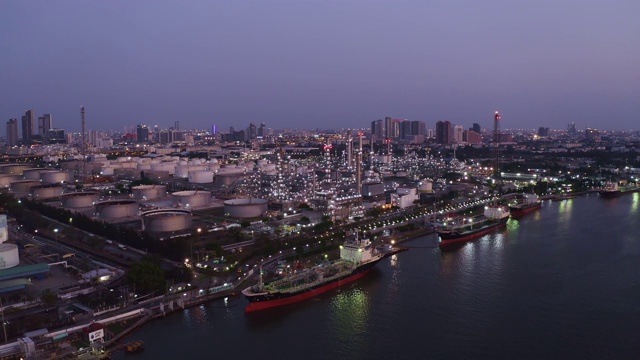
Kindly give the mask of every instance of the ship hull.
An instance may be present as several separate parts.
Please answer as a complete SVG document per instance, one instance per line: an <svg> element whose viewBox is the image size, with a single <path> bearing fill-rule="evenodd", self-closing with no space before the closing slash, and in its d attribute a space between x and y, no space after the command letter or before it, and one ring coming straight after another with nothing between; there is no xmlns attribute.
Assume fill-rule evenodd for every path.
<svg viewBox="0 0 640 360"><path fill-rule="evenodd" d="M450 233L443 233L437 232L440 237L439 248L445 248L449 246L463 243L475 239L492 232L497 229L499 229L506 226L506 224L509 218L507 217L492 224L478 229L479 230L463 233L464 234Z"/></svg>
<svg viewBox="0 0 640 360"><path fill-rule="evenodd" d="M513 218L518 218L541 208L541 204L542 203L539 202L520 207L514 206L516 207L510 207L510 213Z"/></svg>
<svg viewBox="0 0 640 360"><path fill-rule="evenodd" d="M599 191L599 195L603 198L614 198L627 194L635 192L639 189L636 188L624 191L620 190L614 190L606 191L608 190Z"/></svg>
<svg viewBox="0 0 640 360"><path fill-rule="evenodd" d="M283 306L303 301L337 288L353 282L361 278L374 268L374 266L383 258L380 258L360 266L352 271L352 272L330 282L326 283L322 283L310 288L294 293L272 293L253 295L244 295L250 303L245 309L245 313L249 313L266 309Z"/></svg>

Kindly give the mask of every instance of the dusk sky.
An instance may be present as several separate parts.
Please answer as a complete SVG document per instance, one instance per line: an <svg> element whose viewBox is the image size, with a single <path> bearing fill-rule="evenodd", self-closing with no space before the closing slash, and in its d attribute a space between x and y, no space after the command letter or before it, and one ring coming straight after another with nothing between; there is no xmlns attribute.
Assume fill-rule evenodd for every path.
<svg viewBox="0 0 640 360"><path fill-rule="evenodd" d="M589 127L604 129L640 130L640 0L522 0L430 0L408 1L321 0L135 1L4 1L0 2L0 114L3 126L10 117L20 118L26 109L53 114L54 126L75 132L80 129L79 105L87 107L87 129L119 129L141 123L166 128L179 121L182 129L245 127L251 122L273 128L324 128L368 127L371 121L387 117L425 121L430 129L439 119L469 127L475 122L490 128L494 110L502 112L502 128L564 128L574 120L579 130Z"/></svg>

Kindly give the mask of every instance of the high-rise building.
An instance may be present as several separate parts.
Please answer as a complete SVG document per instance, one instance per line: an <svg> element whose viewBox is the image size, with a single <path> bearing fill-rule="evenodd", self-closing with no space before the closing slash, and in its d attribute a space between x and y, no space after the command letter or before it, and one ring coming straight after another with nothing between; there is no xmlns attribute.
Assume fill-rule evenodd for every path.
<svg viewBox="0 0 640 360"><path fill-rule="evenodd" d="M599 137L599 132L597 129L587 128L585 130L585 139L589 141L598 141Z"/></svg>
<svg viewBox="0 0 640 360"><path fill-rule="evenodd" d="M249 137L245 140L250 140L256 138L257 134L257 128L255 124L254 123L250 123L246 131L247 137Z"/></svg>
<svg viewBox="0 0 640 360"><path fill-rule="evenodd" d="M538 136L541 137L548 137L550 132L550 128L546 127L540 127L538 130Z"/></svg>
<svg viewBox="0 0 640 360"><path fill-rule="evenodd" d="M147 142L149 139L149 130L147 126L148 125L139 124L137 127L136 132L136 136L137 142Z"/></svg>
<svg viewBox="0 0 640 360"><path fill-rule="evenodd" d="M52 118L51 114L43 114L42 116L38 117L38 135L40 135L42 139L47 139L48 135L48 130L52 128Z"/></svg>
<svg viewBox="0 0 640 360"><path fill-rule="evenodd" d="M373 140L381 140L385 138L385 129L383 120L375 120L377 121L372 121L371 126L372 141Z"/></svg>
<svg viewBox="0 0 640 360"><path fill-rule="evenodd" d="M64 129L62 129L52 128L48 130L47 137L50 144L70 143L68 140L66 135ZM72 134L67 134L70 135Z"/></svg>
<svg viewBox="0 0 640 360"><path fill-rule="evenodd" d="M464 141L470 144L478 144L482 142L482 136L478 133L472 130L468 130L463 132L463 141Z"/></svg>
<svg viewBox="0 0 640 360"><path fill-rule="evenodd" d="M266 129L266 125L263 123L261 123L257 131L257 136L261 137L265 137L267 135L265 131Z"/></svg>
<svg viewBox="0 0 640 360"><path fill-rule="evenodd" d="M23 142L27 143L27 144L31 142L33 133L35 129L35 116L33 110L27 110L22 118L22 138Z"/></svg>
<svg viewBox="0 0 640 360"><path fill-rule="evenodd" d="M6 127L6 142L7 146L11 147L12 146L16 146L18 143L18 120L14 118L12 118L7 122Z"/></svg>
<svg viewBox="0 0 640 360"><path fill-rule="evenodd" d="M411 136L409 135L414 135L412 131L411 123L412 122L408 120L404 120L401 124L400 138L402 139L406 139Z"/></svg>
<svg viewBox="0 0 640 360"><path fill-rule="evenodd" d="M421 121L411 121L411 134L414 135L425 135L425 123Z"/></svg>
<svg viewBox="0 0 640 360"><path fill-rule="evenodd" d="M479 123L473 123L472 128L469 130L471 130L477 133L477 134L481 134L481 127Z"/></svg>
<svg viewBox="0 0 640 360"><path fill-rule="evenodd" d="M568 123L567 130L568 135L577 135L577 131L575 122L573 122L569 124Z"/></svg>
<svg viewBox="0 0 640 360"><path fill-rule="evenodd" d="M464 130L463 126L459 125L455 125L453 128L453 139L454 143L462 143L463 141L463 136Z"/></svg>
<svg viewBox="0 0 640 360"><path fill-rule="evenodd" d="M447 145L452 143L453 137L452 124L448 121L438 121L436 124L436 142L439 144Z"/></svg>

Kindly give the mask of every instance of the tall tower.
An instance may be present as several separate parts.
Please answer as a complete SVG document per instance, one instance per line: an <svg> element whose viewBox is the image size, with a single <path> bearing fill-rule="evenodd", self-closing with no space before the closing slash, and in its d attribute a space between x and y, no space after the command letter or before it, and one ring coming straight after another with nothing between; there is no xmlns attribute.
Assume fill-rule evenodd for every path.
<svg viewBox="0 0 640 360"><path fill-rule="evenodd" d="M501 118L498 111L496 111L494 117L493 145L494 157L494 167L495 175L496 179L500 177L499 164L499 145L500 141L499 137L500 133L500 126L499 122Z"/></svg>
<svg viewBox="0 0 640 360"><path fill-rule="evenodd" d="M36 126L35 123L35 116L33 110L27 110L22 117L22 138L23 142L29 144L32 139L33 132Z"/></svg>
<svg viewBox="0 0 640 360"><path fill-rule="evenodd" d="M12 118L7 122L6 129L6 140L7 146L11 147L12 146L16 146L18 143L18 121L16 118Z"/></svg>
<svg viewBox="0 0 640 360"><path fill-rule="evenodd" d="M348 131L347 129L347 165L350 169L352 166L352 136L350 128Z"/></svg>
<svg viewBox="0 0 640 360"><path fill-rule="evenodd" d="M81 122L81 142L82 140L81 148L82 162L83 160L82 167L82 174L83 184L84 182L84 178L86 174L85 170L86 157L85 150L86 146L85 133L85 110L84 106L80 106Z"/></svg>
<svg viewBox="0 0 640 360"><path fill-rule="evenodd" d="M362 163L363 147L362 149L363 133L361 132L358 133L359 139L359 150L357 154L356 161L356 180L357 194L362 195Z"/></svg>

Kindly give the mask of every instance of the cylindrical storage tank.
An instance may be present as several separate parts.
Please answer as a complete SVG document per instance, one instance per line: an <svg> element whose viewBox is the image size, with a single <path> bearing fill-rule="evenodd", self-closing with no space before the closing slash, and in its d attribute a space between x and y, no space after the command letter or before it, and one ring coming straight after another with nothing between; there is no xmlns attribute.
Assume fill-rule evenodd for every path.
<svg viewBox="0 0 640 360"><path fill-rule="evenodd" d="M422 180L419 185L418 187L418 191L421 192L428 193L432 192L433 182L430 180Z"/></svg>
<svg viewBox="0 0 640 360"><path fill-rule="evenodd" d="M50 172L44 172L39 175L43 184L66 183L73 182L73 174L69 172L55 171Z"/></svg>
<svg viewBox="0 0 640 360"><path fill-rule="evenodd" d="M40 180L40 174L44 172L46 172L55 171L55 170L39 168L29 168L23 170L23 178L26 180Z"/></svg>
<svg viewBox="0 0 640 360"><path fill-rule="evenodd" d="M185 208L193 208L206 206L210 205L211 201L211 192L207 191L180 191L172 194L174 205Z"/></svg>
<svg viewBox="0 0 640 360"><path fill-rule="evenodd" d="M38 200L42 200L58 198L63 195L63 187L58 184L49 184L45 185L35 186L31 188L31 195L34 199Z"/></svg>
<svg viewBox="0 0 640 360"><path fill-rule="evenodd" d="M30 193L30 189L35 186L39 186L42 184L40 181L28 180L18 180L20 181L11 182L10 187L11 192L16 193L21 193L26 194Z"/></svg>
<svg viewBox="0 0 640 360"><path fill-rule="evenodd" d="M239 218L251 218L260 217L267 211L268 203L267 199L232 199L224 201L224 213L228 216Z"/></svg>
<svg viewBox="0 0 640 360"><path fill-rule="evenodd" d="M8 240L8 232L7 215L5 214L0 214L0 243L3 243Z"/></svg>
<svg viewBox="0 0 640 360"><path fill-rule="evenodd" d="M132 194L135 199L142 200L148 200L157 199L165 197L167 193L165 185L139 185L141 186L136 186L132 188Z"/></svg>
<svg viewBox="0 0 640 360"><path fill-rule="evenodd" d="M132 160L132 157L117 157L116 161L119 162L127 162Z"/></svg>
<svg viewBox="0 0 640 360"><path fill-rule="evenodd" d="M209 164L209 169L213 171L213 172L217 172L221 167L220 168L220 164L216 163L213 163Z"/></svg>
<svg viewBox="0 0 640 360"><path fill-rule="evenodd" d="M151 170L156 171L166 171L171 175L175 174L176 163L172 162L161 162L159 163L152 163L151 168Z"/></svg>
<svg viewBox="0 0 640 360"><path fill-rule="evenodd" d="M100 174L105 176L109 176L114 175L114 167L110 166L103 166L101 169Z"/></svg>
<svg viewBox="0 0 640 360"><path fill-rule="evenodd" d="M21 176L19 175L6 175L2 174L4 175L0 175L0 187L9 187L12 182L15 182L21 180Z"/></svg>
<svg viewBox="0 0 640 360"><path fill-rule="evenodd" d="M32 166L31 165L23 164L8 164L0 167L0 169L3 173L7 174L16 175L22 175L24 170L32 168Z"/></svg>
<svg viewBox="0 0 640 360"><path fill-rule="evenodd" d="M190 211L182 210L167 210L165 211L155 210L143 214L144 231L155 232L171 232L189 230L192 226L192 216Z"/></svg>
<svg viewBox="0 0 640 360"><path fill-rule="evenodd" d="M19 263L19 257L18 246L15 244L2 243L0 246L0 269L8 269L17 266Z"/></svg>
<svg viewBox="0 0 640 360"><path fill-rule="evenodd" d="M145 163L147 164L142 163L144 164L138 164L137 166L137 170L144 171L150 171L151 169L151 163Z"/></svg>
<svg viewBox="0 0 640 360"><path fill-rule="evenodd" d="M135 161L137 161L137 164L150 164L152 160L151 158L139 158Z"/></svg>
<svg viewBox="0 0 640 360"><path fill-rule="evenodd" d="M62 206L65 208L82 208L94 206L99 199L99 194L95 192L77 192L73 193L69 193L62 195Z"/></svg>
<svg viewBox="0 0 640 360"><path fill-rule="evenodd" d="M229 186L233 184L239 179L240 179L245 175L242 173L217 173L215 179L215 185L220 186Z"/></svg>
<svg viewBox="0 0 640 360"><path fill-rule="evenodd" d="M188 178L188 175L189 171L196 170L206 170L206 166L196 165L177 165L175 171L175 177L184 178Z"/></svg>
<svg viewBox="0 0 640 360"><path fill-rule="evenodd" d="M213 181L213 172L210 170L190 170L188 173L188 182L193 183L212 183Z"/></svg>
<svg viewBox="0 0 640 360"><path fill-rule="evenodd" d="M110 201L100 202L95 205L96 210L96 214L99 218L112 219L116 218L133 217L138 215L139 209L137 202L133 200L112 200Z"/></svg>

